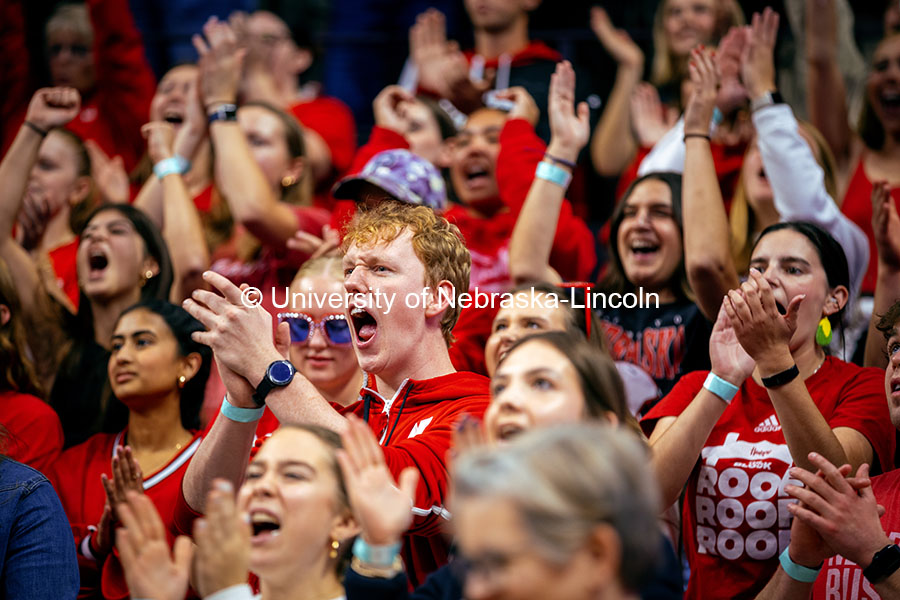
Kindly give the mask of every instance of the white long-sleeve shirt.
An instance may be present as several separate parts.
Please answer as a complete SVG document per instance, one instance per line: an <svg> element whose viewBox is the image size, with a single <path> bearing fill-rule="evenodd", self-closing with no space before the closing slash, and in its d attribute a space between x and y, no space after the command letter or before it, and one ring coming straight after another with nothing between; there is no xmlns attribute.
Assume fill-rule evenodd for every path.
<svg viewBox="0 0 900 600"><path fill-rule="evenodd" d="M757 132L757 142L764 168L773 191L775 207L782 221L806 221L816 224L831 234L842 247L847 258L851 287L851 299L857 297L868 265L869 253L867 238L861 229L844 215L828 193L824 181L824 172L817 162L809 145L799 132L799 125L788 104L774 104L759 109L753 113L752 120ZM683 172L685 149L683 141L684 123L682 118L654 147L640 165L638 175L662 171Z"/></svg>

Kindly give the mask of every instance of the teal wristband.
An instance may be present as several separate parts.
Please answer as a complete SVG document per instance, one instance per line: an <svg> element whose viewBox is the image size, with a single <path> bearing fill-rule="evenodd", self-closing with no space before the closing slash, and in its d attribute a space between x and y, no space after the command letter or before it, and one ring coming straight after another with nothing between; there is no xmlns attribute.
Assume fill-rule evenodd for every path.
<svg viewBox="0 0 900 600"><path fill-rule="evenodd" d="M791 578L797 581L807 583L815 582L819 574L821 567L813 569L799 565L793 562L789 555L789 546L781 554L779 558L781 566L785 573Z"/></svg>
<svg viewBox="0 0 900 600"><path fill-rule="evenodd" d="M721 125L724 120L724 115L718 107L715 107L713 113L712 121L716 126Z"/></svg>
<svg viewBox="0 0 900 600"><path fill-rule="evenodd" d="M258 421L264 413L265 407L251 409L245 408L237 407L228 402L227 395L223 398L220 413L230 420L242 423L249 423Z"/></svg>
<svg viewBox="0 0 900 600"><path fill-rule="evenodd" d="M717 396L727 404L730 404L733 398L740 388L723 379L710 371L703 385L706 390Z"/></svg>
<svg viewBox="0 0 900 600"><path fill-rule="evenodd" d="M553 163L545 161L541 161L538 165L535 173L535 177L541 179L557 184L564 188L568 187L572 177L571 173Z"/></svg>
<svg viewBox="0 0 900 600"><path fill-rule="evenodd" d="M187 170L185 167L189 168L190 164L186 159L177 155L162 160L155 164L153 168L154 174L161 180L166 176L172 174L184 174Z"/></svg>
<svg viewBox="0 0 900 600"><path fill-rule="evenodd" d="M371 545L364 541L361 536L358 536L352 548L353 555L362 562L369 565L386 568L392 566L401 548L401 543L397 543L388 545Z"/></svg>

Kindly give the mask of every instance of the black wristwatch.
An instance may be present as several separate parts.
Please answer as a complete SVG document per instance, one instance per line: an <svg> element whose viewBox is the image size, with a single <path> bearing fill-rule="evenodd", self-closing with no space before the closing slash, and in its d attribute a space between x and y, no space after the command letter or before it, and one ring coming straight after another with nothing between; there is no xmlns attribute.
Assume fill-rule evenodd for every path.
<svg viewBox="0 0 900 600"><path fill-rule="evenodd" d="M208 125L218 121L232 122L237 121L237 107L235 104L225 103L220 103L215 108L208 112Z"/></svg>
<svg viewBox="0 0 900 600"><path fill-rule="evenodd" d="M257 406L261 407L265 406L265 398L272 389L276 387L283 387L289 384L292 380L296 372L294 366L288 360L278 360L270 364L267 369L264 377L257 387L252 397Z"/></svg>
<svg viewBox="0 0 900 600"><path fill-rule="evenodd" d="M883 581L892 575L900 566L900 548L895 544L891 544L876 552L870 565L863 570L863 576L873 584L877 584Z"/></svg>

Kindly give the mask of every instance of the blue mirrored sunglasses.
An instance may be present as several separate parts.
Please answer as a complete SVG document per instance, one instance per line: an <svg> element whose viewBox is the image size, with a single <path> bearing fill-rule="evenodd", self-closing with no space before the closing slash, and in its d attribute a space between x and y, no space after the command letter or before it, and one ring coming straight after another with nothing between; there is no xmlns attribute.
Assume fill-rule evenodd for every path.
<svg viewBox="0 0 900 600"><path fill-rule="evenodd" d="M342 346L350 344L352 339L349 325L344 314L334 314L325 316L321 321L315 321L308 314L291 312L293 313L277 313L278 322L287 322L290 327L290 337L293 344L307 344L313 331L317 329L323 330L327 340L331 345Z"/></svg>

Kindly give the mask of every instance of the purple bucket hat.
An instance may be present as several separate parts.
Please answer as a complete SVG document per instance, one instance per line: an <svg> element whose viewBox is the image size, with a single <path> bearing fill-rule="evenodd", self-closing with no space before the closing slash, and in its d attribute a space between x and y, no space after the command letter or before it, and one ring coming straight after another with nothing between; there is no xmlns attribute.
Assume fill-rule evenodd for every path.
<svg viewBox="0 0 900 600"><path fill-rule="evenodd" d="M334 198L357 200L360 185L367 182L380 188L402 202L429 207L436 211L443 211L447 205L447 198L445 184L440 172L428 161L404 149L394 149L381 152L372 157L358 174L344 178L333 189Z"/></svg>

